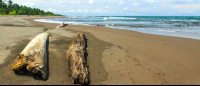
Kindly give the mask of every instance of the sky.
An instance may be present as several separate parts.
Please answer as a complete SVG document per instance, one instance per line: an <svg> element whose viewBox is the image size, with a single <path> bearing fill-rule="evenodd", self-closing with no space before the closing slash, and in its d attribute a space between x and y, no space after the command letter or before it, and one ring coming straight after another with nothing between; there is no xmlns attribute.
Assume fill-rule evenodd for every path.
<svg viewBox="0 0 200 86"><path fill-rule="evenodd" d="M41 9L45 11L49 11L55 13L55 14L59 14L67 16L200 16L200 0L12 0L14 4L15 3L16 3L30 7L37 8Z"/></svg>

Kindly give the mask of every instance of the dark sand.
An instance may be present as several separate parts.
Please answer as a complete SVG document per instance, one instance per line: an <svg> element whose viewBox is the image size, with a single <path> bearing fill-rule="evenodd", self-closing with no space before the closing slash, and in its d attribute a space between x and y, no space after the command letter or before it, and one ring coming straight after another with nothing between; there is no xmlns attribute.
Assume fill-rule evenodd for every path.
<svg viewBox="0 0 200 86"><path fill-rule="evenodd" d="M36 36L36 35L33 36L28 38L26 37L21 37L25 40L17 39L21 42L17 42L16 45L15 45L8 49L12 50L11 51L7 56L5 60L5 63L1 64L0 65L0 75L1 75L0 79L0 83L4 85L5 84L14 84L18 85L23 84L28 84L57 85L64 85L64 84L68 85L73 84L71 78L69 77L68 64L66 58L66 52L68 48L71 43L73 38L77 32L81 32L82 31L78 31L59 28L59 30L54 30L50 31L52 29L59 24L54 24L42 23L34 22L36 23L31 22L31 25L27 27L42 27L41 28L42 32L49 30L49 31L48 31L50 35L49 40L49 53L48 62L49 66L48 67L49 71L49 75L47 80L46 81L42 81L40 77L35 77L35 79L31 73L19 74L14 73L11 69L13 63L15 59L19 54L26 46L30 41L30 40ZM82 32L86 35L87 41L87 54L88 52L87 60L89 67L90 78L90 82L98 82L105 81L107 77L108 74L103 67L103 65L101 61L101 56L106 47L110 47L112 44L104 42L103 41L98 39L91 34L87 32ZM2 24L2 26L10 26L15 29L16 25L14 25ZM25 27L27 26L20 26L18 24L18 27ZM31 34L32 34L31 31L29 32L25 32ZM31 18L27 20L32 20L32 18ZM67 35L68 33L70 34L71 32L71 35ZM16 18L14 17L8 17L11 18ZM65 32L63 34L63 31L67 31ZM94 48L96 47L101 47L99 48ZM16 21L14 22L17 22L17 18Z"/></svg>
<svg viewBox="0 0 200 86"><path fill-rule="evenodd" d="M0 16L0 63L0 85L8 85L12 84L17 85L58 85L69 85L73 84L69 75L68 66L66 58L66 52L68 48L71 43L73 38L77 32L81 32L85 34L87 39L87 63L89 67L90 79L90 85L99 84L105 85L110 84L115 85L113 84L144 85L144 84L153 85L151 84L160 85L164 84L169 85L177 84L180 85L190 84L192 85L196 84L200 85L200 57L200 40L189 39L185 38L162 36L145 34L132 31L113 29L96 26L87 26L69 25L57 29L53 29L59 24L55 24L36 22L32 21L33 19L44 18L59 18L57 17L51 17L29 16L31 17L23 16L19 17L7 16ZM50 34L49 41L49 49L48 64L49 74L48 78L45 82L39 77L34 78L32 74L28 73L22 74L17 74L12 71L11 67L14 60L25 47L36 35L46 31Z"/></svg>

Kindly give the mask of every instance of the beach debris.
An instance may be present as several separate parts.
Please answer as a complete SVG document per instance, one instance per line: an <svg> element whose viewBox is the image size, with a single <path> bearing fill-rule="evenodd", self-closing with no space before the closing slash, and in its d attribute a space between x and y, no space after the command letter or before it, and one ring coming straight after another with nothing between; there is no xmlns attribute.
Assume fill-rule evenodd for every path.
<svg viewBox="0 0 200 86"><path fill-rule="evenodd" d="M69 68L73 83L76 84L89 84L89 72L88 67L86 61L86 39L84 34L82 33L77 33L74 39L69 47L69 49L67 51L66 55L68 63Z"/></svg>
<svg viewBox="0 0 200 86"><path fill-rule="evenodd" d="M13 64L12 65L12 70L18 73L23 73L24 71L28 71L33 73L34 75L41 76L41 77L44 81L47 77L47 54L48 50L46 49L48 49L47 42L48 44L49 34L45 32L43 33L42 33L38 35L33 39L29 42L29 43L19 55L15 60Z"/></svg>
<svg viewBox="0 0 200 86"><path fill-rule="evenodd" d="M64 27L68 25L68 22L66 25L65 22L64 22L62 23L61 24L61 25L55 27L55 28Z"/></svg>

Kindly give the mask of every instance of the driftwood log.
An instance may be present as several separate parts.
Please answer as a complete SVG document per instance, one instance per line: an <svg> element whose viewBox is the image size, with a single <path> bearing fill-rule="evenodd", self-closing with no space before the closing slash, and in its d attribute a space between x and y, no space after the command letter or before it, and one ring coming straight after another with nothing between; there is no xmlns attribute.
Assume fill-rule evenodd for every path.
<svg viewBox="0 0 200 86"><path fill-rule="evenodd" d="M55 28L64 27L68 25L67 23L66 25L64 21L62 24L61 22L61 25L55 27Z"/></svg>
<svg viewBox="0 0 200 86"><path fill-rule="evenodd" d="M76 84L89 84L89 74L88 67L86 61L86 42L85 35L81 33L77 33L76 36L69 47L69 48L66 54L67 59L70 72L70 74L72 78L73 83Z"/></svg>
<svg viewBox="0 0 200 86"><path fill-rule="evenodd" d="M33 39L29 43L19 55L15 60L13 64L12 65L12 70L19 73L23 73L24 71L28 71L33 73L34 75L38 75L42 77L45 80L47 77L47 51L48 53L47 46L48 48L47 43L49 38L49 34L45 32L43 33L42 33L38 35Z"/></svg>

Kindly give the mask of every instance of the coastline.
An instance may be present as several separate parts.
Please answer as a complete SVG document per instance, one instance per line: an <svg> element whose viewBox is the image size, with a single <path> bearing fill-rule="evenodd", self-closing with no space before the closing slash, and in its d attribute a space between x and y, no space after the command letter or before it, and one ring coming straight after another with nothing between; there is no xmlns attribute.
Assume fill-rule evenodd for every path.
<svg viewBox="0 0 200 86"><path fill-rule="evenodd" d="M168 85L179 84L177 85L188 84L200 84L199 79L200 81L200 70L199 66L200 56L199 52L200 50L200 40L191 39L185 38L164 36L141 33L133 31L114 29L98 26L92 26L70 25L54 30L55 27L60 24L45 23L41 22L36 22L32 19L48 18L46 17L22 17L18 18L14 17L0 17L1 19L5 19L7 21L2 22L0 27L1 37L1 51L0 56L6 58L4 63L0 65L2 73L0 79L1 84L65 84L72 84L67 73L67 69L62 68L68 66L65 62L65 51L71 43L72 37L78 32L83 32L88 40L88 48L87 50L88 54L87 61L89 68L91 85L96 84L126 84L143 85L147 84L149 85L153 84L160 85L164 84ZM46 81L35 80L34 78L29 75L17 75L11 70L11 66L12 62L21 51L28 43L35 36L40 33L49 30L50 35L49 42L49 79ZM30 80L27 82L22 82L26 80L24 79ZM47 17L50 18L58 18L56 17ZM5 59L0 59L1 61ZM6 40L8 40L6 44Z"/></svg>
<svg viewBox="0 0 200 86"><path fill-rule="evenodd" d="M154 16L156 17L141 17L135 16L123 17L125 16L117 17L113 16L107 17L103 16L97 17L89 17L85 16L87 17L73 17L69 18L53 19L37 19L33 21L36 21L41 22L56 23L60 24L61 23L64 21L69 24L72 25L76 25L95 26L103 26L109 28L126 30L135 31L142 33L159 35L168 36L178 37L195 39L200 40L200 35L198 28L198 22L199 20L194 17L186 17L182 19L182 17L176 17L178 18L168 16L164 17ZM92 21L94 22L91 22ZM123 22L125 23L122 23ZM185 23L187 24L184 24Z"/></svg>

